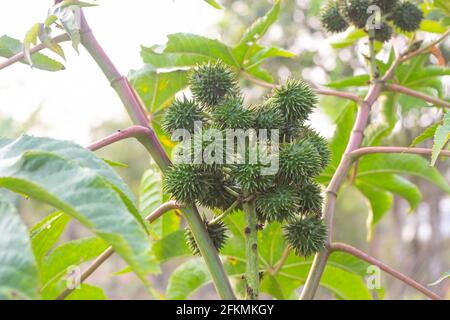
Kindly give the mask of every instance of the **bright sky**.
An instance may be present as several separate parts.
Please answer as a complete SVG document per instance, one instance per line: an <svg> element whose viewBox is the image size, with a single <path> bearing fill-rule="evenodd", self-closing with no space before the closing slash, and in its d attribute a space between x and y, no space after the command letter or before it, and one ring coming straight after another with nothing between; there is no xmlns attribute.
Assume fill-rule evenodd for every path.
<svg viewBox="0 0 450 320"><path fill-rule="evenodd" d="M33 127L28 133L49 136L60 139L70 139L84 145L90 142L89 130L107 119L125 117L123 107L102 74L85 51L81 50L79 56L75 53L70 44L64 44L67 61L65 65L67 70L55 73L33 70L27 65L16 65L3 70L0 74L0 115L11 116L19 121L24 121L40 104L44 105L40 117L46 127ZM188 32L217 37L209 27L221 17L222 12L211 7L201 0L135 0L115 1L99 1L100 6L85 9L85 13L91 26L102 45L121 72L126 75L130 69L143 66L139 55L140 45L165 44L166 35L177 32ZM24 0L20 1L6 1L0 13L0 36L6 34L15 38L22 39L27 31L34 23L44 21L47 11L54 0Z"/></svg>

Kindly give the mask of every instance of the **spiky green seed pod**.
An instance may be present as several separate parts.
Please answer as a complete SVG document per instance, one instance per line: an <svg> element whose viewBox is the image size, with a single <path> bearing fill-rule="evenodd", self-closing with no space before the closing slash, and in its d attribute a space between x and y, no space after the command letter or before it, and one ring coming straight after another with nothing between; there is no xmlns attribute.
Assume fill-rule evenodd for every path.
<svg viewBox="0 0 450 320"><path fill-rule="evenodd" d="M395 8L398 5L399 1L397 0L372 0L372 3L380 8L383 14L391 13Z"/></svg>
<svg viewBox="0 0 450 320"><path fill-rule="evenodd" d="M281 185L260 195L256 199L256 204L261 220L270 222L275 221L283 222L294 217L298 210L300 198L296 192L292 187Z"/></svg>
<svg viewBox="0 0 450 320"><path fill-rule="evenodd" d="M225 65L222 62L218 61L197 66L194 70L189 79L189 82L191 87L191 91L196 101L200 102L205 107L212 108L227 96L239 94L239 89L235 74Z"/></svg>
<svg viewBox="0 0 450 320"><path fill-rule="evenodd" d="M304 215L309 215L311 214L319 216L321 215L323 200L324 200L322 194L321 186L313 181L310 181L305 183L297 190L299 198L299 211Z"/></svg>
<svg viewBox="0 0 450 320"><path fill-rule="evenodd" d="M176 99L172 105L167 109L162 125L163 130L170 135L177 129L183 129L187 130L192 133L194 132L194 122L203 122L203 117L202 112L199 106L193 101L183 97L183 99Z"/></svg>
<svg viewBox="0 0 450 320"><path fill-rule="evenodd" d="M168 169L164 177L164 188L166 192L171 194L178 202L189 204L193 203L201 197L206 190L211 187L213 181L211 177L198 168L193 165L185 164L178 164L180 165L175 165Z"/></svg>
<svg viewBox="0 0 450 320"><path fill-rule="evenodd" d="M223 130L226 129L241 129L246 130L254 126L254 115L251 110L247 109L243 106L243 98L239 96L233 96L224 100L218 104L212 113L213 122L216 127Z"/></svg>
<svg viewBox="0 0 450 320"><path fill-rule="evenodd" d="M331 154L327 140L315 131L315 130L308 126L302 126L297 132L297 137L300 141L305 139L313 145L317 150L321 158L321 166L324 170L329 164L331 158Z"/></svg>
<svg viewBox="0 0 450 320"><path fill-rule="evenodd" d="M301 184L318 175L322 169L321 164L321 157L317 150L312 144L305 140L282 146L280 153L279 170L278 175L281 180L287 183L297 183Z"/></svg>
<svg viewBox="0 0 450 320"><path fill-rule="evenodd" d="M269 131L273 129L277 129L279 130L283 127L284 123L284 118L281 112L270 104L266 103L255 110L255 129L264 129Z"/></svg>
<svg viewBox="0 0 450 320"><path fill-rule="evenodd" d="M340 13L338 3L334 0L329 0L326 6L322 9L321 13L320 18L322 25L328 32L333 33L339 33L345 31L349 26L347 22Z"/></svg>
<svg viewBox="0 0 450 320"><path fill-rule="evenodd" d="M217 170L211 170L211 168L203 167L203 170L206 170L205 175L208 175L210 183L209 185L199 197L198 201L200 205L213 209L218 208L216 209L226 210L232 205L236 198L228 193L225 189L226 181L223 173Z"/></svg>
<svg viewBox="0 0 450 320"><path fill-rule="evenodd" d="M234 182L246 192L253 193L263 191L268 189L273 186L273 176L269 175L264 175L263 172L264 166L261 164L248 164L240 164L232 166L231 176Z"/></svg>
<svg viewBox="0 0 450 320"><path fill-rule="evenodd" d="M268 102L273 103L273 107L279 110L284 116L286 121L293 122L302 122L308 120L309 116L315 107L317 101L317 97L309 85L305 82L301 80L294 80L292 79L287 81L287 83L279 88L275 89L274 93Z"/></svg>
<svg viewBox="0 0 450 320"><path fill-rule="evenodd" d="M401 2L395 9L391 17L395 25L401 30L405 32L411 32L415 31L419 28L424 16L422 11L414 4L410 2Z"/></svg>
<svg viewBox="0 0 450 320"><path fill-rule="evenodd" d="M228 230L224 222L220 221L213 223L208 222L204 220L205 227L216 249L219 251L223 248L228 238L227 230ZM191 250L194 255L200 255L201 253L196 242L191 229L187 227L185 231L185 238L187 243Z"/></svg>
<svg viewBox="0 0 450 320"><path fill-rule="evenodd" d="M317 216L311 215L313 216L298 216L285 225L283 229L284 236L290 248L293 249L298 256L311 256L321 251L325 247L327 236L327 228L323 220Z"/></svg>
<svg viewBox="0 0 450 320"><path fill-rule="evenodd" d="M385 43L383 42L387 42L391 39L393 32L393 30L391 26L384 22L380 25L380 28L375 28L375 39L380 42Z"/></svg>
<svg viewBox="0 0 450 320"><path fill-rule="evenodd" d="M371 4L369 0L340 0L339 5L340 11L343 16L348 22L356 27L361 29L365 27L367 23L369 18L368 9Z"/></svg>

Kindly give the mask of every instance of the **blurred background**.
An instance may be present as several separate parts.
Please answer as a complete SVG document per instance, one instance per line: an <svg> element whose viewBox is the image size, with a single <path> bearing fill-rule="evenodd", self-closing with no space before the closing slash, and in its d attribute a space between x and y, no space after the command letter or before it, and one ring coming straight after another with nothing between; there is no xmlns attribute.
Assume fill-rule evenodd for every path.
<svg viewBox="0 0 450 320"><path fill-rule="evenodd" d="M0 135L13 138L25 133L69 140L85 145L131 124L121 104L96 66L82 48L79 56L65 43L66 53L65 71L56 73L41 72L24 65L16 65L0 72ZM168 33L187 32L220 39L226 43L235 43L245 29L273 5L272 0L219 0L225 10L216 10L200 0L130 0L126 1L100 1L100 6L85 11L92 28L108 53L123 74L142 65L139 53L141 45L165 44ZM344 241L364 250L422 283L429 283L439 278L441 273L450 269L450 197L434 186L422 180L416 180L424 195L423 203L411 214L404 200L396 198L392 209L377 227L372 242L366 242L366 222L368 206L355 188L345 187L338 202L335 232L337 240ZM298 56L293 59L273 59L265 63L275 79L281 81L292 75L320 84L344 77L366 73L364 62L357 45L337 51L331 47L317 17L323 0L285 0L280 18L264 38L263 43L288 49ZM5 34L21 39L34 22L43 20L52 1L44 0L12 1L5 0L0 16L0 34ZM121 270L123 262L115 257L103 266L92 278L91 282L105 288L108 297L115 299L151 299L136 277L131 274L116 276L114 272ZM138 143L127 141L110 147L98 153L102 157L127 164L128 168L116 169L137 194L142 174L148 168L150 159ZM398 120L404 130L397 130L386 144L406 146L428 126L442 116L434 109L416 109L400 113ZM313 126L329 138L334 132L333 121L342 102L325 97L312 120ZM386 299L421 299L422 296L398 281L383 274L382 282ZM30 200L20 200L21 213L30 227L52 210ZM169 273L179 263L175 262L165 265L163 274L152 279L157 291L164 292ZM72 223L63 240L77 238L88 233L78 224ZM437 293L450 298L450 281L444 281L434 289ZM216 297L211 287L206 287L195 294L194 298L210 299ZM250 87L246 89L249 100L257 100L265 91L259 88ZM439 161L437 167L450 180L449 161ZM450 41L442 46L446 61L450 61ZM319 298L331 298L327 292L321 290ZM446 95L448 96L450 79L446 79Z"/></svg>

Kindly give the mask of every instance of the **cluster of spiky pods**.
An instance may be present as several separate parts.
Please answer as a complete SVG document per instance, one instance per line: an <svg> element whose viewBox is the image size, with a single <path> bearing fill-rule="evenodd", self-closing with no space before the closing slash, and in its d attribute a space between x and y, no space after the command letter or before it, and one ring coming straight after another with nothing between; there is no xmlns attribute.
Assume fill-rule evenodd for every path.
<svg viewBox="0 0 450 320"><path fill-rule="evenodd" d="M404 32L413 32L418 30L423 19L423 12L416 5L409 1L393 0L329 0L323 9L321 15L321 21L323 26L328 32L335 33L339 33L345 31L351 25L359 29L364 29L367 33L370 27L368 24L378 22L378 27L374 27L374 34L376 41L385 42L391 39L393 32L393 26ZM381 21L376 21L377 9L381 12Z"/></svg>
<svg viewBox="0 0 450 320"><path fill-rule="evenodd" d="M193 99L184 97L176 100L166 111L163 128L170 135L177 129L184 129L194 134L199 123L205 128L212 128L222 132L231 129L278 130L278 151L270 156L278 157L279 169L271 174L263 174L267 163L262 161L250 162L248 157L239 163L227 163L224 149L221 164L191 163L174 164L165 175L165 191L171 194L177 201L187 204L198 204L222 215L224 211L238 211L246 201L254 201L258 218L261 224L277 222L283 224L284 234L287 243L298 255L305 256L313 255L324 247L327 234L327 228L321 217L322 200L321 187L314 180L328 164L330 157L327 141L316 132L305 124L316 105L317 99L309 85L300 80L289 80L283 85L276 89L258 106L246 107L237 80L236 74L220 62L211 62L197 67L192 71L189 81ZM210 221L203 221L215 246L219 250L223 247L227 239L227 229L224 220L216 218ZM200 254L191 230L187 229L185 238L195 254ZM188 144L179 144L185 149L194 148L195 141ZM207 147L203 140L199 148Z"/></svg>

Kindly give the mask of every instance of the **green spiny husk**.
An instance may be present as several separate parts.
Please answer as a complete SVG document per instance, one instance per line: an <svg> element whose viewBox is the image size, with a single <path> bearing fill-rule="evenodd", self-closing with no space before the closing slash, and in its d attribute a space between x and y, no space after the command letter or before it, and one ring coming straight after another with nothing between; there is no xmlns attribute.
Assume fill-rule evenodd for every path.
<svg viewBox="0 0 450 320"><path fill-rule="evenodd" d="M392 14L391 18L396 26L401 30L405 32L412 32L418 30L422 21L424 16L422 10L414 4L410 2L403 2L398 4Z"/></svg>
<svg viewBox="0 0 450 320"><path fill-rule="evenodd" d="M215 248L219 251L223 248L228 238L228 230L224 222L220 221L213 223L204 220L205 227L213 243ZM185 230L185 238L188 245L194 255L201 255L201 253L196 242L193 234L190 228L188 226Z"/></svg>
<svg viewBox="0 0 450 320"><path fill-rule="evenodd" d="M328 32L333 33L339 33L344 31L350 26L347 22L343 17L340 12L338 3L334 0L329 0L325 7L322 9L321 13L320 18L322 25Z"/></svg>
<svg viewBox="0 0 450 320"><path fill-rule="evenodd" d="M311 214L319 216L321 215L322 207L324 199L323 199L321 187L320 185L313 181L308 181L302 185L297 189L299 200L298 205L299 203L299 212L304 215L309 215Z"/></svg>
<svg viewBox="0 0 450 320"><path fill-rule="evenodd" d="M368 21L369 17L367 10L371 4L370 0L339 0L339 5L340 11L345 20L356 27L361 29L365 27Z"/></svg>
<svg viewBox="0 0 450 320"><path fill-rule="evenodd" d="M260 195L256 199L256 204L260 219L261 220L270 222L275 221L283 222L292 218L293 218L298 211L299 207L300 198L296 192L291 186L281 185Z"/></svg>
<svg viewBox="0 0 450 320"><path fill-rule="evenodd" d="M232 96L238 94L240 92L236 77L232 70L219 61L197 66L193 71L189 78L189 81L192 93L196 101L200 102L204 107L209 108L214 107L227 96Z"/></svg>
<svg viewBox="0 0 450 320"><path fill-rule="evenodd" d="M191 133L195 132L194 131L194 126L195 122L203 122L204 120L200 107L193 101L183 97L183 99L176 99L171 106L167 109L162 125L163 130L170 135L177 129L183 129L187 130Z"/></svg>
<svg viewBox="0 0 450 320"><path fill-rule="evenodd" d="M299 256L304 256L306 257L311 256L319 252L325 248L327 236L327 228L324 222L321 218L314 215L308 216L298 216L293 219L284 226L283 231L284 236L290 248Z"/></svg>
<svg viewBox="0 0 450 320"><path fill-rule="evenodd" d="M244 102L242 96L231 96L219 103L216 107L212 113L212 115L214 126L222 130L227 129L241 129L246 130L254 127L254 115L251 110L247 109L243 106Z"/></svg>

